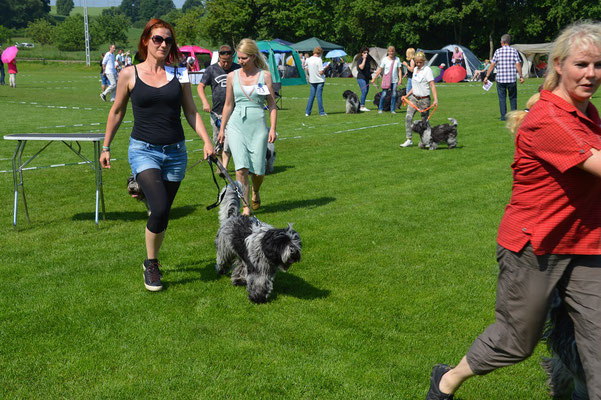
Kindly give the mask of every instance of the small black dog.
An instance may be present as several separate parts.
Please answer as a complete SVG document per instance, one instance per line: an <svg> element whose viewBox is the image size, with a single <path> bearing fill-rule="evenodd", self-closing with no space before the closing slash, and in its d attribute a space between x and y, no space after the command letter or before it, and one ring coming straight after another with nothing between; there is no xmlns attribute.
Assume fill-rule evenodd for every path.
<svg viewBox="0 0 601 400"><path fill-rule="evenodd" d="M406 88L398 88L397 86L396 95L395 106L395 110L400 109L402 105L402 101L401 97L406 95ZM390 106L392 95L392 93L389 89L385 98L384 99L383 107L383 111L390 111ZM382 92L378 92L374 97L373 105L379 107Z"/></svg>
<svg viewBox="0 0 601 400"><path fill-rule="evenodd" d="M360 105L358 96L353 92L350 90L345 90L342 95L345 100L346 98L346 113L349 114L354 114L359 112Z"/></svg>
<svg viewBox="0 0 601 400"><path fill-rule="evenodd" d="M144 193L135 179L134 175L132 174L128 177L127 184L127 191L129 195L139 201L144 203L146 207L148 215L151 213L148 207L147 201L145 197Z"/></svg>
<svg viewBox="0 0 601 400"><path fill-rule="evenodd" d="M419 148L428 148L431 150L436 150L439 144L443 142L447 143L449 149L455 148L457 145L457 121L452 118L447 118L452 124L443 124L432 127L426 119L422 119L412 123L412 130L420 135Z"/></svg>
<svg viewBox="0 0 601 400"><path fill-rule="evenodd" d="M555 398L570 398L574 400L589 400L584 370L579 356L575 339L574 325L557 290L554 290L552 303L543 337L552 356L550 358L542 357L541 364L548 376L548 384L551 390L551 395Z"/></svg>
<svg viewBox="0 0 601 400"><path fill-rule="evenodd" d="M258 303L266 302L273 288L273 281L278 269L286 272L292 264L301 261L301 240L299 235L290 225L286 228L275 228L255 218L240 214L240 201L234 187L230 184L223 189L220 196L222 200L219 211L220 226L215 241L217 253L216 258L216 269L219 274L226 274L233 265L231 280L233 285L246 285L249 299L253 302ZM240 184L236 182L239 192L242 192Z"/></svg>

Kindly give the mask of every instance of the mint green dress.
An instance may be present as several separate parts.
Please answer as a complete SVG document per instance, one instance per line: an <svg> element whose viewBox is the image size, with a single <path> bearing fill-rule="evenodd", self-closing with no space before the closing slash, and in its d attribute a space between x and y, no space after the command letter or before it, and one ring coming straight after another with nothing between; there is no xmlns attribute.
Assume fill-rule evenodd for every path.
<svg viewBox="0 0 601 400"><path fill-rule="evenodd" d="M234 71L233 88L235 107L229 120L227 126L228 141L236 170L244 168L248 168L251 173L258 175L265 175L266 154L268 138L268 132L264 107L265 97L267 96L257 94L254 86L251 93L245 94L239 80L239 70ZM264 71L261 71L259 76L258 83L264 84Z"/></svg>

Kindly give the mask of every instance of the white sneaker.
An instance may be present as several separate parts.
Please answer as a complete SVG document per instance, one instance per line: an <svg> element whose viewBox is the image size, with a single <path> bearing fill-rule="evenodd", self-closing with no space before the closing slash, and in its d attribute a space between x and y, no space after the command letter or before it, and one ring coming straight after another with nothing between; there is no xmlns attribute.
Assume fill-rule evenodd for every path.
<svg viewBox="0 0 601 400"><path fill-rule="evenodd" d="M400 144L400 147L404 147L404 148L412 146L413 144L411 139L407 139L404 143Z"/></svg>
<svg viewBox="0 0 601 400"><path fill-rule="evenodd" d="M309 114L306 113L305 116L308 117L309 117Z"/></svg>
<svg viewBox="0 0 601 400"><path fill-rule="evenodd" d="M384 112L382 110L378 110L378 114L382 114Z"/></svg>
<svg viewBox="0 0 601 400"><path fill-rule="evenodd" d="M360 111L365 112L367 112L372 111L364 106L361 106L360 109Z"/></svg>
<svg viewBox="0 0 601 400"><path fill-rule="evenodd" d="M396 114L396 111L392 110L391 113L392 114Z"/></svg>

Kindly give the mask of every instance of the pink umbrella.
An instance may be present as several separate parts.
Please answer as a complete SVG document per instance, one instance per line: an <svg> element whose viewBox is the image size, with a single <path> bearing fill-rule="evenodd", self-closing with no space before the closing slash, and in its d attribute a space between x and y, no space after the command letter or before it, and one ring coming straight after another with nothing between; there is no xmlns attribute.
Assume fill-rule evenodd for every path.
<svg viewBox="0 0 601 400"><path fill-rule="evenodd" d="M448 83L456 83L461 81L465 78L467 73L465 69L461 65L456 65L451 67L444 71L443 80Z"/></svg>
<svg viewBox="0 0 601 400"><path fill-rule="evenodd" d="M17 54L18 50L16 46L11 46L6 48L3 52L1 56L1 59L3 63L9 63L14 60Z"/></svg>
<svg viewBox="0 0 601 400"><path fill-rule="evenodd" d="M212 55L212 51L193 45L184 45L186 46L182 46L178 49L182 52L203 54L207 54Z"/></svg>

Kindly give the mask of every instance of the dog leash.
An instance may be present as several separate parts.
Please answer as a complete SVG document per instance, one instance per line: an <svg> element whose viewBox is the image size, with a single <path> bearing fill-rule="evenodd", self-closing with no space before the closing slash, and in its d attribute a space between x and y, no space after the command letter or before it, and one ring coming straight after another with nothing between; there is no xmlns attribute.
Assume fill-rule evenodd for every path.
<svg viewBox="0 0 601 400"><path fill-rule="evenodd" d="M210 156L206 159L208 160L214 182L218 190L217 194L217 198L216 202L206 207L207 210L210 210L218 206L222 201L226 191L220 196L221 189L220 188L214 173L213 164L215 164L223 176L223 179L227 181L234 189L239 199L243 202L244 206L249 209L252 216L256 218L256 217L246 199L236 183L231 177L226 169L218 159L214 156Z"/></svg>
<svg viewBox="0 0 601 400"><path fill-rule="evenodd" d="M405 106L409 105L410 106L416 110L421 113L425 112L433 108L433 110L429 115L427 119L429 122L429 120L436 110L438 106L438 104L434 104L423 110L420 109L405 96L403 96L402 99L402 104Z"/></svg>

